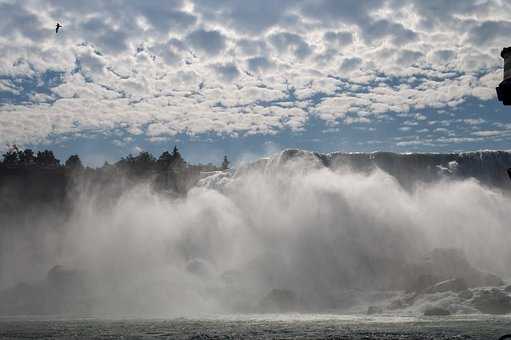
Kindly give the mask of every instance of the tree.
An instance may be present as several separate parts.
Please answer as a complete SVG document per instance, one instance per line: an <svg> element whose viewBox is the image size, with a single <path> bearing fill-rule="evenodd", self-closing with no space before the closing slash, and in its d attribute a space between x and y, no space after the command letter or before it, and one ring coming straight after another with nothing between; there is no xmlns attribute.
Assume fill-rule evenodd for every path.
<svg viewBox="0 0 511 340"><path fill-rule="evenodd" d="M19 164L19 160L17 151L11 150L10 150L3 154L3 165L11 167L18 166Z"/></svg>
<svg viewBox="0 0 511 340"><path fill-rule="evenodd" d="M129 170L139 175L146 173L154 169L154 167L156 164L156 160L154 156L148 152L142 151L135 157L130 154L127 158L121 160L124 161Z"/></svg>
<svg viewBox="0 0 511 340"><path fill-rule="evenodd" d="M44 150L43 152L39 151L37 154L35 161L38 166L48 168L55 168L59 166L61 162L57 159L56 159L52 151L50 150Z"/></svg>
<svg viewBox="0 0 511 340"><path fill-rule="evenodd" d="M26 149L22 151L18 151L18 156L20 165L25 167L29 167L35 164L36 159L35 158L34 152L30 149Z"/></svg>
<svg viewBox="0 0 511 340"><path fill-rule="evenodd" d="M174 160L174 157L170 152L166 151L162 153L157 161L157 165L159 170L168 170L172 164Z"/></svg>
<svg viewBox="0 0 511 340"><path fill-rule="evenodd" d="M135 158L135 162L143 167L149 168L153 166L156 161L155 157L150 153L146 151L141 151Z"/></svg>
<svg viewBox="0 0 511 340"><path fill-rule="evenodd" d="M229 169L230 162L229 161L226 155L225 154L222 164L222 170L226 170Z"/></svg>
<svg viewBox="0 0 511 340"><path fill-rule="evenodd" d="M172 153L173 160L171 165L173 169L181 169L185 167L186 165L186 163L182 157L177 147L178 146L175 146Z"/></svg>
<svg viewBox="0 0 511 340"><path fill-rule="evenodd" d="M79 170L83 169L83 165L78 155L72 155L66 160L65 165L65 167L72 170Z"/></svg>

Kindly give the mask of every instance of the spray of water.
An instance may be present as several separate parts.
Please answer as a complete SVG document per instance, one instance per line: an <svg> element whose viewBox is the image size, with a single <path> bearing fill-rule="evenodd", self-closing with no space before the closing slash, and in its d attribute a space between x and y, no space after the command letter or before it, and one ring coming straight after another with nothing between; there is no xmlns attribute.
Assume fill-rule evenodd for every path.
<svg viewBox="0 0 511 340"><path fill-rule="evenodd" d="M63 312L74 310L108 314L162 316L254 310L269 291L276 289L292 291L304 307L316 310L347 307L353 304L353 292L400 288L407 274L407 264L419 261L435 248L456 248L462 250L473 267L505 277L510 275L508 264L511 257L511 199L500 191L483 186L475 180L440 180L433 183L417 184L413 190L406 190L390 175L380 170L362 173L343 168L327 169L312 158L302 157L284 162L275 157L235 172L218 174L205 179L184 198L178 199L155 193L148 184L140 184L123 194L114 204L103 206L98 203L105 190L82 190L75 198L71 215L64 220L51 215L17 226L2 229L2 257L1 288L23 281L34 282L43 281L42 287L66 285L59 280L73 280L72 288L60 287L55 299L71 301Z"/></svg>

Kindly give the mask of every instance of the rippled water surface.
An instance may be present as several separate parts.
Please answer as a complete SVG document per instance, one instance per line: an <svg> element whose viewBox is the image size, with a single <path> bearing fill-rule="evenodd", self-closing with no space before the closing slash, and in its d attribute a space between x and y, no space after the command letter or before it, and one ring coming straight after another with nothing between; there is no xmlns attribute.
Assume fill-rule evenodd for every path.
<svg viewBox="0 0 511 340"><path fill-rule="evenodd" d="M511 333L511 318L505 317L470 316L442 318L395 317L391 316L380 317L327 315L252 315L209 317L198 319L146 320L110 320L88 319L70 320L4 319L0 320L0 339L181 339L441 339L496 339L503 334Z"/></svg>

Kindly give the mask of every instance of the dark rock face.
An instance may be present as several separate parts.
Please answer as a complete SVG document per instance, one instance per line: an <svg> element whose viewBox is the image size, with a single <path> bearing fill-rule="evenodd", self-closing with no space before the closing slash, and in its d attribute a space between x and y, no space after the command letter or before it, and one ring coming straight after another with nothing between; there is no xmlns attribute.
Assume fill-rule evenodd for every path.
<svg viewBox="0 0 511 340"><path fill-rule="evenodd" d="M466 289L468 290L461 291L458 295L458 297L465 300L469 300L469 299L473 298L474 294L470 290Z"/></svg>
<svg viewBox="0 0 511 340"><path fill-rule="evenodd" d="M408 154L398 154L387 152L363 153L335 153L324 155L318 154L317 157L321 159L323 163L332 168L347 166L357 171L369 171L374 168L378 168L395 177L404 188L412 188L417 181L432 182L446 175L456 178L475 178L483 184L506 189L509 182L506 170L511 167L511 153L502 151L482 151L476 152L441 154L422 154L418 153ZM444 168L448 171L438 171Z"/></svg>
<svg viewBox="0 0 511 340"><path fill-rule="evenodd" d="M431 274L420 274L414 279L412 279L410 283L409 282L406 288L406 291L410 293L411 292L421 293L423 292L434 285L435 283L439 282L439 278Z"/></svg>
<svg viewBox="0 0 511 340"><path fill-rule="evenodd" d="M410 265L408 272L412 273L407 288L408 292L424 293L428 293L448 291L461 291L471 287L500 286L504 282L497 276L493 274L483 272L473 267L468 261L460 250L454 249L435 249L428 255L424 261Z"/></svg>
<svg viewBox="0 0 511 340"><path fill-rule="evenodd" d="M199 259L193 259L187 264L186 268L189 273L200 276L208 276L210 273L210 269L207 262L203 260Z"/></svg>
<svg viewBox="0 0 511 340"><path fill-rule="evenodd" d="M504 69L503 80L496 89L497 93L498 100L502 102L505 105L511 105L511 48L507 47L502 50L501 56L504 60Z"/></svg>
<svg viewBox="0 0 511 340"><path fill-rule="evenodd" d="M413 305L418 295L414 293L411 293L401 298L395 299L397 300L392 301L388 307L388 309L392 310L396 310L405 308L410 306Z"/></svg>
<svg viewBox="0 0 511 340"><path fill-rule="evenodd" d="M467 284L463 278L456 278L454 279L446 280L435 284L426 290L426 293L434 293L450 291L456 292L463 291L467 290L468 287Z"/></svg>
<svg viewBox="0 0 511 340"><path fill-rule="evenodd" d="M84 282L84 273L58 264L50 269L45 280L34 283L20 283L15 286L0 292L0 315L53 314L82 313L86 313L90 312L91 306L90 300L86 299L86 290Z"/></svg>
<svg viewBox="0 0 511 340"><path fill-rule="evenodd" d="M443 308L437 307L433 307L425 310L424 313L425 316L447 316L452 314L447 310Z"/></svg>
<svg viewBox="0 0 511 340"><path fill-rule="evenodd" d="M384 309L383 307L379 306L369 306L367 312L368 315L381 314L383 313Z"/></svg>
<svg viewBox="0 0 511 340"><path fill-rule="evenodd" d="M296 311L299 307L299 302L297 297L295 293L289 290L285 289L274 289L262 299L259 305L262 310L266 312L281 312Z"/></svg>
<svg viewBox="0 0 511 340"><path fill-rule="evenodd" d="M481 280L482 286L500 286L504 285L504 281L501 278L494 274L489 273L484 275L483 276Z"/></svg>
<svg viewBox="0 0 511 340"><path fill-rule="evenodd" d="M70 285L76 284L80 282L80 272L69 268L67 268L61 265L56 265L50 269L47 275L47 280L49 284L60 287Z"/></svg>
<svg viewBox="0 0 511 340"><path fill-rule="evenodd" d="M480 312L490 314L506 314L511 312L511 297L504 292L495 288L490 290L482 291L473 299L472 303Z"/></svg>

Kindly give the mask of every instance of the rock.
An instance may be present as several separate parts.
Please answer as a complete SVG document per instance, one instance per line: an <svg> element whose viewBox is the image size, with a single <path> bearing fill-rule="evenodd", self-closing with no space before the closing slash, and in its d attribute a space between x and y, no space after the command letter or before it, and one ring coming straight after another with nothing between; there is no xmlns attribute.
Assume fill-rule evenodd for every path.
<svg viewBox="0 0 511 340"><path fill-rule="evenodd" d="M239 284L242 278L242 276L240 272L235 270L232 270L222 273L221 278L224 283L231 286Z"/></svg>
<svg viewBox="0 0 511 340"><path fill-rule="evenodd" d="M504 291L509 292L511 292L511 285L509 285L505 287L504 290Z"/></svg>
<svg viewBox="0 0 511 340"><path fill-rule="evenodd" d="M480 291L478 296L474 297L472 302L475 308L477 308L480 312L490 314L505 314L511 312L511 298L504 292L495 288L490 290Z"/></svg>
<svg viewBox="0 0 511 340"><path fill-rule="evenodd" d="M443 248L441 249L435 249L420 262L410 265L409 270L413 278L420 278L421 280L412 281L413 291L420 292L420 288L425 285L420 281L429 282L431 283L426 287L429 287L436 282L441 281L448 280L452 278L460 278L464 279L467 286L471 288L475 287L498 286L504 284L501 278L493 274L484 272L472 266L466 258L463 252L458 249ZM436 278L435 282L431 282L431 278Z"/></svg>
<svg viewBox="0 0 511 340"><path fill-rule="evenodd" d="M389 309L393 310L405 308L410 306L414 304L416 297L419 295L415 294L408 294L408 295L401 298L399 298L391 302L387 309Z"/></svg>
<svg viewBox="0 0 511 340"><path fill-rule="evenodd" d="M468 286L464 279L460 278L454 278L456 279L451 279L440 282L437 283L427 289L426 290L427 293L434 293L450 291L457 292L467 290Z"/></svg>
<svg viewBox="0 0 511 340"><path fill-rule="evenodd" d="M60 299L69 298L82 295L86 288L86 272L60 265L56 265L48 271L47 278L45 283L47 287L52 293L57 295Z"/></svg>
<svg viewBox="0 0 511 340"><path fill-rule="evenodd" d="M201 276L205 277L210 275L211 271L209 266L207 262L201 259L196 258L188 262L186 269L189 273L199 276Z"/></svg>
<svg viewBox="0 0 511 340"><path fill-rule="evenodd" d="M436 276L429 274L421 274L415 278L408 286L406 290L408 293L412 292L421 293L439 281L439 280Z"/></svg>
<svg viewBox="0 0 511 340"><path fill-rule="evenodd" d="M447 310L443 308L439 307L430 307L432 308L427 308L424 312L424 316L447 316L452 314Z"/></svg>
<svg viewBox="0 0 511 340"><path fill-rule="evenodd" d="M472 298L474 294L469 290L468 289L463 291L462 290L459 294L458 292L458 297L462 299L468 300Z"/></svg>
<svg viewBox="0 0 511 340"><path fill-rule="evenodd" d="M369 306L367 312L368 315L381 314L383 313L384 309L383 307L379 306Z"/></svg>
<svg viewBox="0 0 511 340"><path fill-rule="evenodd" d="M47 280L50 285L53 285L58 287L64 285L76 284L76 283L80 282L81 278L81 274L79 271L60 265L54 265L48 272L47 276Z"/></svg>
<svg viewBox="0 0 511 340"><path fill-rule="evenodd" d="M494 274L488 273L483 276L481 284L484 286L501 286L505 284L503 280L501 278Z"/></svg>
<svg viewBox="0 0 511 340"><path fill-rule="evenodd" d="M264 311L269 312L282 312L293 311L298 309L299 305L298 299L295 293L289 290L285 289L274 289L261 300L259 305Z"/></svg>

